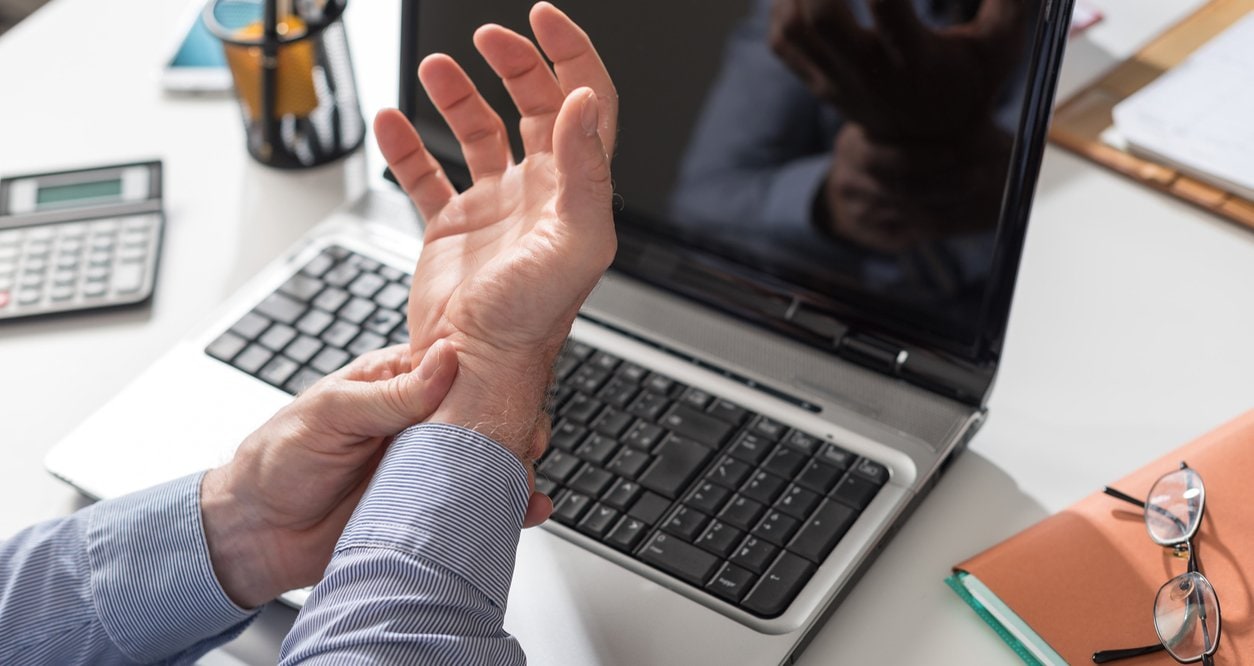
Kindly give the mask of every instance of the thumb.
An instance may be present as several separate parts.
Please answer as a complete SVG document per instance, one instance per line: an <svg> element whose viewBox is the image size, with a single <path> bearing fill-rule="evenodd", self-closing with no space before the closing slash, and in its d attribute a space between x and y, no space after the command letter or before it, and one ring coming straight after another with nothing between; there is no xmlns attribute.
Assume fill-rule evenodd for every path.
<svg viewBox="0 0 1254 666"><path fill-rule="evenodd" d="M371 436L387 436L423 421L440 405L451 386L458 369L455 352L452 345L442 339L430 346L416 368L385 380L362 382L348 382L343 387L338 406L332 406L354 415L359 423L361 434Z"/></svg>
<svg viewBox="0 0 1254 666"><path fill-rule="evenodd" d="M608 157L598 131L601 120L597 96L590 88L582 87L571 92L566 98L558 114L554 129L554 148L555 164L558 175L557 212L563 221L580 227L577 237L588 238L588 227L593 225L596 232L613 237L611 204L613 191Z"/></svg>

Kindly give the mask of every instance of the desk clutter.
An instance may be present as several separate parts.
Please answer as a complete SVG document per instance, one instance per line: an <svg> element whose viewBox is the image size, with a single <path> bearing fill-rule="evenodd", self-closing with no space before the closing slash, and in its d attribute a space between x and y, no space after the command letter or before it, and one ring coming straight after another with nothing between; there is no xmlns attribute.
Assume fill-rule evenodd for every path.
<svg viewBox="0 0 1254 666"><path fill-rule="evenodd" d="M1165 582L1186 572L1186 558L1177 550L1156 545L1147 534L1146 512L1100 491L956 566L948 584L1029 664L1090 664L1095 651L1157 645L1154 611L1156 595ZM1193 542L1201 572L1211 583L1222 610L1222 629L1212 634L1218 641L1215 664L1254 664L1254 626L1249 622L1254 605L1251 583L1254 578L1254 512L1249 511L1254 473L1254 411L1249 412L1156 460L1110 486L1136 499L1145 498L1162 475L1180 469L1182 461L1204 479L1204 511ZM1164 666L1177 663L1166 652L1129 659L1129 666ZM1208 619L1181 613L1186 620L1178 633L1190 632Z"/></svg>
<svg viewBox="0 0 1254 666"><path fill-rule="evenodd" d="M1254 53L1254 0L1213 0L1056 108L1049 137L1054 143L1149 186L1172 195L1245 226L1254 229L1254 127L1248 120L1254 116L1254 79L1250 75Z"/></svg>
<svg viewBox="0 0 1254 666"><path fill-rule="evenodd" d="M156 161L14 177L0 180L0 320L136 304L147 301L153 292L164 221L161 188L161 163Z"/></svg>

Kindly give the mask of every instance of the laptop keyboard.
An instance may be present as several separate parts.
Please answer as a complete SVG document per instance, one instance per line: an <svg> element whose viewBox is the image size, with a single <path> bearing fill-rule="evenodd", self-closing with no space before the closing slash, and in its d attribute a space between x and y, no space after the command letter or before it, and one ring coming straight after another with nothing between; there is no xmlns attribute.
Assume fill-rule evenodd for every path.
<svg viewBox="0 0 1254 666"><path fill-rule="evenodd" d="M882 465L713 395L572 339L561 352L555 368L558 381L549 401L553 420L551 446L538 464L537 487L555 500L554 520L761 618L780 616L888 479L888 470ZM411 275L335 246L322 252L206 348L206 353L293 395L362 353L409 340L404 312Z"/></svg>

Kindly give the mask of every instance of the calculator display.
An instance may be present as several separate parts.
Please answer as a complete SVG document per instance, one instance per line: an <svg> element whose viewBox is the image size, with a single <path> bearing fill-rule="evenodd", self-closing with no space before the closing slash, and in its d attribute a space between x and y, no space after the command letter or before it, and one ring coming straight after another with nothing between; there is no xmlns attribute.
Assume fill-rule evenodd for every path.
<svg viewBox="0 0 1254 666"><path fill-rule="evenodd" d="M123 191L123 180L120 178L108 180L71 183L62 185L40 186L36 196L36 204L38 208L46 208L73 202L88 200L103 202L120 198Z"/></svg>

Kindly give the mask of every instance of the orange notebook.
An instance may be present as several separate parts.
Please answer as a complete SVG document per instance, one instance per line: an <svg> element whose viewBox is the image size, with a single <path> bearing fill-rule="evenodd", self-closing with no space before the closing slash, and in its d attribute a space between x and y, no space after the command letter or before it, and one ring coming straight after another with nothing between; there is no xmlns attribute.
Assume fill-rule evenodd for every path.
<svg viewBox="0 0 1254 666"><path fill-rule="evenodd" d="M1029 663L1090 663L1095 650L1148 646L1159 642L1152 623L1153 598L1163 583L1186 570L1187 562L1149 540L1141 510L1101 493L1100 489L1080 502L954 567L955 576L947 581ZM1214 586L1221 608L1222 631L1215 658L1217 665L1254 664L1254 490L1254 411L1249 412L1117 481L1111 486L1137 497L1145 497L1156 479L1186 462L1200 473L1207 491L1205 513L1195 542L1203 572ZM1164 652L1113 663L1130 666L1169 666L1177 663Z"/></svg>

